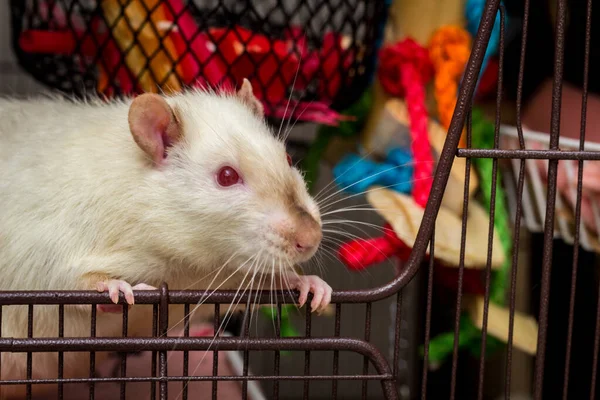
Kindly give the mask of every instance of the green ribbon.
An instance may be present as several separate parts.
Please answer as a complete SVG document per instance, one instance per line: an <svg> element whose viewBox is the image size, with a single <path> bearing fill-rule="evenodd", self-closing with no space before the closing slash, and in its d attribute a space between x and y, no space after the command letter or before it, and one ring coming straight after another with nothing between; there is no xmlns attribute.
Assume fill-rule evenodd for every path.
<svg viewBox="0 0 600 400"><path fill-rule="evenodd" d="M504 189L501 183L501 175L499 169L497 175L494 224L495 233L498 237L505 255L505 260L499 271L492 271L490 286L490 299L493 303L503 306L505 302L505 292L511 267L512 236L510 226L510 219ZM485 119L484 115L479 109L472 109L472 140L473 148L486 149L493 148L495 128L493 123ZM472 355L479 357L481 352L481 332L473 323L467 315L463 315L460 320L459 333L459 348L467 348ZM487 158L474 158L472 161L478 173L482 204L490 211L492 196L491 194L492 182L493 159ZM429 352L429 362L440 363L452 354L454 342L454 332L440 334L430 341ZM486 345L486 354L494 352L503 346L503 342L487 334Z"/></svg>

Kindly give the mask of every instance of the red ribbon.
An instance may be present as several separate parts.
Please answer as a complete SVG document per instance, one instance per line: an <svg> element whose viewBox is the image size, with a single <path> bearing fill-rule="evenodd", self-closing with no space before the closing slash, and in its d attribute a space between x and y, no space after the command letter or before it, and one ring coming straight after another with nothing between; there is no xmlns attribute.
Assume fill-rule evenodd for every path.
<svg viewBox="0 0 600 400"><path fill-rule="evenodd" d="M430 61L428 51L413 40L409 38L387 47L382 50L380 56L380 64L378 75L384 90L393 96L405 97L410 120L410 130L412 138L412 150L415 163L413 177L414 181L412 195L416 203L422 207L426 205L431 187L434 164L427 130L429 119L425 102L425 84L432 79L434 71L433 66Z"/></svg>
<svg viewBox="0 0 600 400"><path fill-rule="evenodd" d="M370 266L385 261L388 257L396 256L402 259L406 259L410 253L411 249L402 242L397 236L389 224L384 225L384 234L382 237L367 239L356 239L343 244L338 251L338 257L349 269L357 271L365 269Z"/></svg>

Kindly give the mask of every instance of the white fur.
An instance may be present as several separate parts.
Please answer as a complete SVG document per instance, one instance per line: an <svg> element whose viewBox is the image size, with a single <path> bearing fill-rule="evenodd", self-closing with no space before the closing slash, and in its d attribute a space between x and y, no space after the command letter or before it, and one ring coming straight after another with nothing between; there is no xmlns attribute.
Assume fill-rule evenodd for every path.
<svg viewBox="0 0 600 400"><path fill-rule="evenodd" d="M298 261L285 239L279 237L269 222L289 214L282 200L290 195L320 223L317 207L308 194L300 174L287 164L284 144L273 136L266 124L233 95L220 95L195 91L168 98L183 127L183 139L170 149L164 165L153 165L133 140L128 125L128 112L131 101L81 103L54 98L24 100L0 99L0 283L0 290L91 289L81 280L85 273L103 273L128 282L156 285L165 280L172 288L185 288L191 282L198 282L194 287L201 288L206 281L197 281L238 252L228 265L234 268L261 251L259 262L270 265L281 260ZM26 308L4 306L2 332L3 337L22 337L26 335ZM89 314L79 309L69 309L67 336L89 336ZM56 308L51 312L36 312L34 336L56 336ZM222 189L216 184L215 173L224 164L238 169L245 184ZM99 335L118 335L121 328L118 316L102 316L107 322L100 327ZM3 373L11 362L17 363L16 358L2 354Z"/></svg>

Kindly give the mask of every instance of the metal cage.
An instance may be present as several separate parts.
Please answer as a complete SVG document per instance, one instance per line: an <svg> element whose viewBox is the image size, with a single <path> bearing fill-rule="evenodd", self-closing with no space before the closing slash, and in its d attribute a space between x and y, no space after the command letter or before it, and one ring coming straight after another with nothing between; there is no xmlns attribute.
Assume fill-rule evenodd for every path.
<svg viewBox="0 0 600 400"><path fill-rule="evenodd" d="M402 337L401 324L403 290L420 270L426 275L424 341L424 360L421 372L420 394L412 397L428 398L428 349L431 336L435 244L433 240L434 226L453 162L456 157L466 158L466 194L468 189L472 158L493 158L493 176L497 176L500 159L516 160L520 170L517 176L513 248L519 248L526 159L549 160L544 232L538 344L533 381L534 399L541 399L544 395L545 358L550 350L547 346L556 198L557 170L559 160L578 160L579 167L572 278L569 303L568 336L566 346L563 398L567 398L569 378L574 372L569 370L571 353L578 255L583 163L587 160L600 160L600 153L584 150L585 108L583 107L581 139L578 150L559 150L561 94L565 40L566 1L558 0L551 130L548 150L532 150L526 148L520 121L522 85L527 40L529 0L525 1L517 109L519 147L514 149L500 149L500 105L502 98L502 71L504 48L504 26L501 31L500 46L500 74L497 104L494 149L471 148L470 111L478 74L497 13L504 15L499 0L487 0L479 30L475 39L449 131L437 168L431 192L417 238L409 258L394 280L382 286L367 290L335 291L331 299L335 309L334 328L327 337L314 337L312 333L312 314L307 312L303 337L281 339L278 323L275 338L252 337L249 327L249 318L245 318L243 333L238 337L189 337L189 328L185 332L185 337L166 336L169 304L183 304L186 311L203 297L203 292L169 291L165 284L157 292L140 292L135 299L138 304L149 304L154 308L152 337L127 337L127 307L123 308L123 336L116 338L96 338L95 304L109 303L108 295L88 292L0 292L0 310L19 305L28 307L29 338L0 338L0 352L17 352L27 354L27 379L15 381L1 380L0 385L26 385L28 399L32 398L32 386L44 384L57 385L57 398L63 398L67 385L78 382L90 384L89 398L94 399L96 386L109 381L121 384L121 399L125 399L127 383L144 382L151 386L151 398L168 399L168 382L180 382L182 399L188 398L185 381L212 381L212 399L219 397L217 381L234 380L242 382L242 399L248 399L248 381L272 381L272 398L279 398L282 382L300 382L304 399L311 398L311 386L322 380L331 383L324 398L338 399L338 387L347 382L358 382L363 400L368 397L368 387L378 386L380 394L373 398L398 399L400 394L396 384L399 378L398 359ZM94 376L94 353L103 351L133 352L152 351L153 361L147 377L126 377L127 361L123 355L120 378L98 378ZM183 352L185 361L189 351L213 350L213 375L189 377L185 365L183 376L170 376L167 367L167 352L174 348ZM372 320L372 308L375 302L392 297L396 308L392 356L388 359L370 340L379 333ZM73 304L89 304L92 309L90 338L64 338L64 307ZM57 310L57 336L52 338L32 338L34 306L55 305ZM506 398L510 398L511 370L513 359L512 322L515 311L518 251L513 251L510 285L510 307L511 317L504 380ZM351 304L359 305L365 309L364 337L345 337L339 334L345 307ZM64 352L88 352L90 356L89 378L73 379L62 377ZM38 352L58 352L58 378L41 380L32 376L33 355ZM271 304L272 298L270 292L246 293L237 299L234 292L215 292L206 303L215 307L215 332L220 324L220 307L235 300L246 301L256 295L262 304ZM217 376L218 364L217 351L237 350L243 352L243 373L239 376ZM250 354L257 351L274 352L273 374L269 375L249 375L248 367ZM458 341L460 312L456 312L450 386L446 393L452 399L456 398L459 350ZM280 369L281 351L299 352L304 358L301 373L282 374ZM595 398L600 330L600 323L592 321L595 329L592 364L579 367L591 371L590 398ZM330 352L333 356L330 375L312 374L311 356L312 352ZM490 288L491 258L493 241L489 240L488 261L485 273L486 291L481 346L485 350ZM345 352L354 353L362 360L352 374L340 374L340 355ZM482 350L478 363L477 399L482 399L486 364L486 352ZM462 244L462 264L458 270L458 294L456 298L456 310L461 310L465 240ZM589 62L592 0L588 0L586 51L586 66ZM277 297L279 313L282 304L295 301L291 295L279 293ZM467 147L458 149L458 145L463 126L467 126ZM583 104L587 101L587 77L589 70L585 68ZM489 238L493 236L494 204L492 200ZM468 220L463 212L461 235L464 239ZM429 247L431 255L428 262L423 262ZM491 198L495 200L496 186L494 182ZM465 196L464 211L469 207L469 201Z"/></svg>

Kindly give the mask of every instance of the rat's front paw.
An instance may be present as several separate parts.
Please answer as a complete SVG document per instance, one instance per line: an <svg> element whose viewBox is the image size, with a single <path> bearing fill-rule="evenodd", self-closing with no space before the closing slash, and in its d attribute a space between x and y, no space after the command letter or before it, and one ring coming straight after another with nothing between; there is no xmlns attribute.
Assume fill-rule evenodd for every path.
<svg viewBox="0 0 600 400"><path fill-rule="evenodd" d="M301 307L306 303L309 291L313 293L313 298L311 304L311 311L315 311L319 314L324 311L331 301L332 288L327 283L317 276L303 276L294 276L288 278L291 288L296 289L300 292L299 301L299 306Z"/></svg>
<svg viewBox="0 0 600 400"><path fill-rule="evenodd" d="M123 308L117 305L119 298L119 291L124 294L127 304L132 305L134 304L134 297L133 290L156 290L156 288L142 283L132 287L128 282L120 280L109 280L107 281L98 282L96 286L98 292L108 292L111 299L115 305L98 304L98 310L105 312L120 312Z"/></svg>

